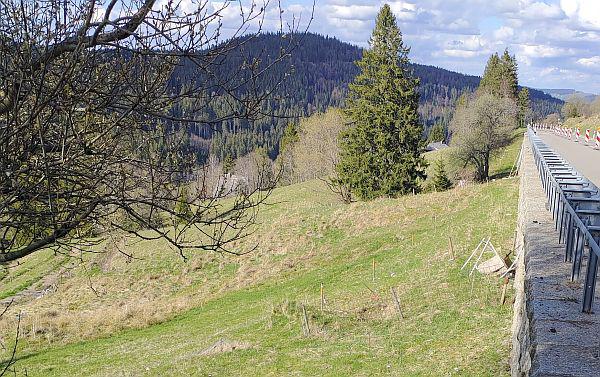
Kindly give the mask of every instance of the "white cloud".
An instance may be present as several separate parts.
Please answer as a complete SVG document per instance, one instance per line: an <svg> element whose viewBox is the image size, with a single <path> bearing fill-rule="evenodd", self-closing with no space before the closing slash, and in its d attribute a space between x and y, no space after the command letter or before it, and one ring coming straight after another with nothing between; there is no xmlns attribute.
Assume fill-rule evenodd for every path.
<svg viewBox="0 0 600 377"><path fill-rule="evenodd" d="M351 20L370 20L374 19L379 9L379 6L363 5L350 5L346 6L338 5L330 5L329 8L329 17L336 19Z"/></svg>
<svg viewBox="0 0 600 377"><path fill-rule="evenodd" d="M547 4L543 2L535 2L526 6L519 11L520 18L533 19L558 19L562 17L563 13L560 7L554 4Z"/></svg>
<svg viewBox="0 0 600 377"><path fill-rule="evenodd" d="M541 76L546 76L560 72L559 71L559 69L555 67L548 67L541 70L540 73Z"/></svg>
<svg viewBox="0 0 600 377"><path fill-rule="evenodd" d="M510 27L504 26L503 26L498 29L494 31L493 35L496 40L503 41L514 36L514 29Z"/></svg>
<svg viewBox="0 0 600 377"><path fill-rule="evenodd" d="M475 51L464 50L456 49L444 49L443 52L446 56L456 58L471 58L476 56L479 54Z"/></svg>
<svg viewBox="0 0 600 377"><path fill-rule="evenodd" d="M404 21L413 20L416 18L416 13L417 9L415 4L410 3L402 1L395 1L389 3L391 9L394 14L398 20Z"/></svg>
<svg viewBox="0 0 600 377"><path fill-rule="evenodd" d="M577 0L561 0L560 3L561 8L565 13L568 17L574 17L577 13L579 6L579 1Z"/></svg>
<svg viewBox="0 0 600 377"><path fill-rule="evenodd" d="M572 54L571 50L556 47L544 45L533 45L529 44L520 46L520 52L524 55L531 58L548 58L566 56Z"/></svg>
<svg viewBox="0 0 600 377"><path fill-rule="evenodd" d="M596 0L561 0L560 3L561 8L569 19L583 27L600 30L600 1Z"/></svg>
<svg viewBox="0 0 600 377"><path fill-rule="evenodd" d="M586 58L581 58L577 60L577 63L583 66L588 67L593 67L595 68L600 67L600 56L592 56L594 57Z"/></svg>
<svg viewBox="0 0 600 377"><path fill-rule="evenodd" d="M471 24L466 20L462 18L460 18L453 21L449 24L447 29L453 31L457 31L466 30L470 28Z"/></svg>
<svg viewBox="0 0 600 377"><path fill-rule="evenodd" d="M468 37L464 37L450 41L446 44L451 47L455 47L459 48L463 50L474 51L480 51L484 49L487 43L486 40L479 36L470 36Z"/></svg>

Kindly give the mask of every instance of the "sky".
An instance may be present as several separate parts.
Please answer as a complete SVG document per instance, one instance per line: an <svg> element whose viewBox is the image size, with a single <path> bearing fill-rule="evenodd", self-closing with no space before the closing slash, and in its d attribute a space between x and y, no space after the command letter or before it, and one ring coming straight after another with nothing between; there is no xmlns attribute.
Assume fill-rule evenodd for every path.
<svg viewBox="0 0 600 377"><path fill-rule="evenodd" d="M507 48L515 55L519 64L520 84L536 88L570 88L593 93L600 93L600 0L398 0L381 1L375 0L315 0L314 16L308 31L325 35L334 36L343 41L368 48L368 42L378 10L385 3L389 4L397 19L405 44L411 47L410 57L412 61L423 64L432 65L468 74L482 75L488 57L495 52L501 53ZM313 0L280 0L283 23L300 22L300 29L307 24L312 12ZM278 0L271 0L264 29L275 30L279 27L279 11L272 9ZM224 25L235 24L235 16L239 14L239 4L232 2L229 7L230 17L223 17Z"/></svg>

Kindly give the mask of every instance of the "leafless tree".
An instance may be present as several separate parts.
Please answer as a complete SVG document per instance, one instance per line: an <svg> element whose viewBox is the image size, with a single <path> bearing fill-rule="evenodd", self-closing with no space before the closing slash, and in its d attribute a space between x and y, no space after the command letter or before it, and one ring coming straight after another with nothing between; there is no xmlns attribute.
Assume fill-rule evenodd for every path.
<svg viewBox="0 0 600 377"><path fill-rule="evenodd" d="M542 122L543 123L555 126L559 124L560 124L560 115L556 113L551 113L553 114L550 114L543 119Z"/></svg>
<svg viewBox="0 0 600 377"><path fill-rule="evenodd" d="M339 147L338 142L340 134L347 126L348 121L344 117L342 111L338 109L330 109L324 113L315 114L308 118L304 119L300 122L298 134L298 140L289 148L293 167L292 178L295 182L301 182L313 179L327 178L335 174L335 167L339 160Z"/></svg>
<svg viewBox="0 0 600 377"><path fill-rule="evenodd" d="M164 238L184 256L186 248L231 252L226 245L246 234L256 215L257 206L264 201L269 191L250 192L225 200L206 187L206 168L197 166L194 157L182 147L182 137L189 126L213 127L231 119L255 119L266 115L263 104L280 84L282 80L264 80L270 69L288 56L297 42L290 36L297 35L297 23L286 26L288 46L272 59L244 59L244 49L263 27L269 4L250 1L216 3L206 0L173 1L139 0L0 0L0 263L17 260L43 248L54 247L58 251L79 247L94 236L118 229L146 239ZM232 15L238 13L238 26L224 42L222 19ZM218 68L235 55L240 64L233 74L226 74ZM216 101L221 104L217 115L206 110ZM197 186L182 196L182 186ZM186 103L184 115L173 110ZM188 210L180 212L182 197ZM175 74L185 65L186 75Z"/></svg>
<svg viewBox="0 0 600 377"><path fill-rule="evenodd" d="M267 190L275 183L280 182L279 178L281 174L281 169L275 166L264 148L257 148L256 150L236 160L233 170L233 174L245 179L246 187L251 190Z"/></svg>
<svg viewBox="0 0 600 377"><path fill-rule="evenodd" d="M489 178L490 157L496 152L510 143L513 133L517 126L517 106L514 100L505 98L500 98L488 93L479 93L457 109L451 122L450 127L453 135L452 144L455 149L454 155L465 167L471 165L475 167L476 173L475 178L479 181L484 181Z"/></svg>
<svg viewBox="0 0 600 377"><path fill-rule="evenodd" d="M332 192L339 195L344 202L349 203L353 201L352 193L346 187L335 183L337 175L335 167L339 160L339 139L341 132L348 127L348 122L340 109L329 108L326 112L314 114L307 118L301 120L296 129L295 137L290 140L278 157L277 163L284 184L291 184L316 179L323 181Z"/></svg>

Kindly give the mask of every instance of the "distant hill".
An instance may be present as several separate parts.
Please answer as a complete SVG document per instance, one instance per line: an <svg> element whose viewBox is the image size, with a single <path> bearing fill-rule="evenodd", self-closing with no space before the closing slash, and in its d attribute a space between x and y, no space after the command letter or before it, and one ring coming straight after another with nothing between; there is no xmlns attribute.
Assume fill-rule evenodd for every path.
<svg viewBox="0 0 600 377"><path fill-rule="evenodd" d="M280 139L286 126L300 117L307 116L332 106L338 107L343 106L349 84L359 71L354 62L362 57L362 49L334 38L308 33L291 36L300 42L291 53L291 57L271 68L265 81L267 85L281 79L287 73L292 72L273 94L273 100L268 102L266 112L275 113L274 117L265 118L251 123L237 120L222 122L218 128L198 126L193 139L204 149L201 153L206 157L207 149L221 159L226 155L241 156L260 146L267 148L272 157L276 156ZM436 123L448 124L452 117L455 102L462 93L474 90L479 85L480 77L463 74L436 67L417 64L412 64L413 71L420 79L420 90L421 98L419 111L427 132ZM258 59L265 66L277 58L282 48L286 48L290 41L277 34L261 34L223 60L220 68L222 76L233 77L243 61ZM543 117L560 109L564 102L536 89L530 89L535 117ZM172 80L177 91L178 76L194 75L192 67L184 65ZM221 104L213 102L211 111L216 114ZM183 113L186 109L174 109Z"/></svg>
<svg viewBox="0 0 600 377"><path fill-rule="evenodd" d="M566 102L570 97L575 96L582 98L588 102L594 101L599 95L584 92L571 89L538 89L541 91L551 96Z"/></svg>

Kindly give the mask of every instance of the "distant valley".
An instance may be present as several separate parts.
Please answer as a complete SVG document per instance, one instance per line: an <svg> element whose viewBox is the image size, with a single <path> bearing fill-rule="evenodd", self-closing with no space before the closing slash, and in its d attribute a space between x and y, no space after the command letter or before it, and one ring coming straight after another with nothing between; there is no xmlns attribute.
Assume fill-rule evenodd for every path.
<svg viewBox="0 0 600 377"><path fill-rule="evenodd" d="M582 98L587 102L591 102L595 100L598 96L597 94L588 93L571 89L539 89L540 91L560 100L565 101L574 96Z"/></svg>

